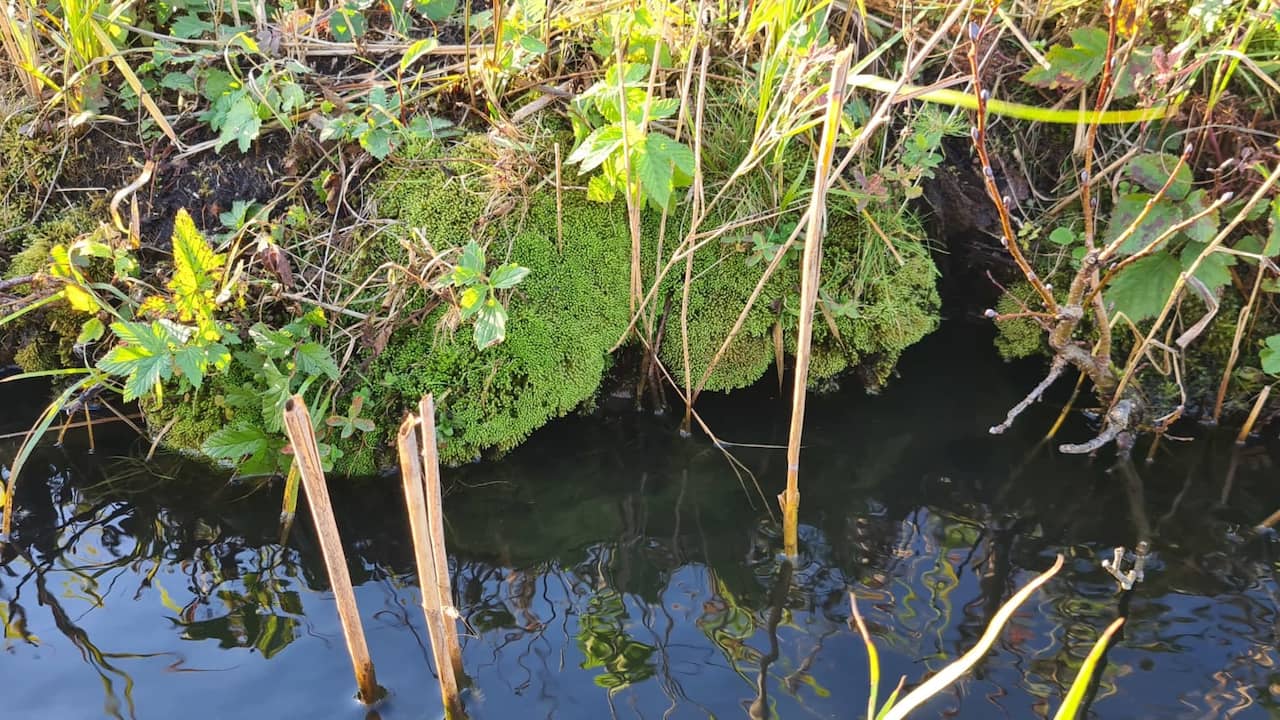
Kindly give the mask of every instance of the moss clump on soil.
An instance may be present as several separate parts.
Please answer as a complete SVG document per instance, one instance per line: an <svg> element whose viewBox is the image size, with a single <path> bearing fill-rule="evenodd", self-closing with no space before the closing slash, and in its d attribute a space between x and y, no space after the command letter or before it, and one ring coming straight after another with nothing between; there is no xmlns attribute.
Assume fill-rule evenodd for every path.
<svg viewBox="0 0 1280 720"><path fill-rule="evenodd" d="M610 362L609 351L625 330L628 320L629 237L624 212L618 207L591 203L578 193L563 193L563 246L557 247L555 191L534 191L524 208L490 224L489 263L503 256L531 270L528 276L509 296L506 341L482 352L476 349L468 325L451 330L441 327L452 308L442 304L418 325L397 330L369 370L376 391L371 404L388 414L413 404L423 393L433 392L437 401L441 459L451 464L472 460L485 450L507 451L553 417L563 416L594 395ZM402 222L405 236L419 231L437 252L463 244L476 235L487 201L483 178L471 168L450 167L421 155L408 164L385 174L375 191L382 196L381 213ZM391 256L406 252L398 242L383 242L380 250ZM453 168L470 174L453 174Z"/></svg>
<svg viewBox="0 0 1280 720"><path fill-rule="evenodd" d="M562 193L563 243L558 244L555 190L542 188L512 199L498 190L482 147L475 138L445 154L438 146L419 147L383 173L373 189L381 215L399 223L370 242L352 265L365 274L387 262L405 263L416 242L428 257L475 239L486 243L489 263L512 261L530 269L528 277L508 296L509 319L503 344L477 351L468 324L457 325L456 310L447 302L431 307L416 325L398 329L368 368L372 411L386 428L425 392L435 393L442 460L451 463L467 462L487 451L508 451L549 420L564 415L593 398L611 362L609 352L625 332L629 319L630 236L623 204L601 205L576 192ZM831 302L835 333L822 316L815 324L811 378L817 386L851 367L860 366L869 385L883 384L902 350L935 328L938 321L937 273L927 251L919 243L898 241L901 265L860 217L835 217L825 245L823 292ZM695 373L701 373L722 343L768 262L749 263L750 245L740 242L710 244L695 255L694 282L689 301L690 354ZM774 328L780 325L786 352L794 352L799 300L799 253L794 251L766 286L740 334L706 384L709 390L729 390L757 383L775 361ZM660 354L675 378L684 372L678 319L672 316ZM878 217L892 238L909 237L921 229L913 216ZM677 313L683 273L673 271L663 284ZM645 268L654 267L653 217L645 220ZM404 304L409 310L426 308L426 293ZM684 235L673 222L666 237ZM493 207L507 207L495 217Z"/></svg>
<svg viewBox="0 0 1280 720"><path fill-rule="evenodd" d="M1001 357L1007 362L1040 354L1046 350L1046 333L1034 320L1027 318L1018 318L996 322L997 333L994 344ZM1003 294L994 308L998 314L1007 315L1025 312L1028 307L1039 301L1039 297L1032 286L1025 282L1019 282L1012 285L1007 292Z"/></svg>
<svg viewBox="0 0 1280 720"><path fill-rule="evenodd" d="M902 351L937 327L940 300L936 288L937 271L927 251L915 241L899 242L895 247L903 259L900 265L879 236L860 217L835 217L825 240L820 303L827 307L814 318L810 380L816 387L852 366L860 368L869 387L883 385ZM768 263L762 259L751 264L752 246L727 244L721 247L706 247L696 255L693 275L696 279L689 303L690 362L697 382L736 321ZM756 383L776 360L774 326L781 326L784 352L794 354L798 321L800 274L799 250L792 251L765 285L739 333L707 380L706 389L728 391ZM905 238L921 230L913 216L878 217L878 224L895 230L890 237ZM683 375L683 349L676 334L662 347L662 358L678 378Z"/></svg>

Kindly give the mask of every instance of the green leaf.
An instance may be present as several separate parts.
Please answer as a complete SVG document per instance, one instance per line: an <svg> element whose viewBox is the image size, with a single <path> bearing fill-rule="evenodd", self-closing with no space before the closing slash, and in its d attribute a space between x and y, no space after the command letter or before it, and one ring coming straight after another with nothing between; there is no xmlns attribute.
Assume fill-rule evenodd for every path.
<svg viewBox="0 0 1280 720"><path fill-rule="evenodd" d="M404 53L399 64L399 69L402 74L414 63L420 59L433 51L438 47L439 43L434 37L419 40L413 43Z"/></svg>
<svg viewBox="0 0 1280 720"><path fill-rule="evenodd" d="M684 144L671 139L663 135L654 133L648 136L647 148L649 153L663 159L668 160L683 174L690 177L694 173L696 161L692 150Z"/></svg>
<svg viewBox="0 0 1280 720"><path fill-rule="evenodd" d="M530 273L529 269L512 263L508 263L497 268L490 276L490 283L493 288L498 289L507 289L513 287L521 282Z"/></svg>
<svg viewBox="0 0 1280 720"><path fill-rule="evenodd" d="M179 348L173 355L174 363L180 373L197 391L201 386L207 364L204 348L190 345Z"/></svg>
<svg viewBox="0 0 1280 720"><path fill-rule="evenodd" d="M1023 82L1036 86L1052 89L1081 87L1100 73L1103 68L1108 40L1108 32L1088 26L1071 31L1070 35L1073 45L1069 47L1058 45L1052 46L1045 58L1051 67L1035 66L1022 77Z"/></svg>
<svg viewBox="0 0 1280 720"><path fill-rule="evenodd" d="M457 0L414 0L414 4L416 9L424 18L433 22L440 22L446 19L454 13L457 7Z"/></svg>
<svg viewBox="0 0 1280 720"><path fill-rule="evenodd" d="M1259 355L1263 371L1272 375L1280 375L1280 333L1269 337L1264 341L1265 347L1261 350Z"/></svg>
<svg viewBox="0 0 1280 720"><path fill-rule="evenodd" d="M295 354L295 363L298 370L305 375L324 375L335 382L339 377L339 368L327 348L317 342L307 342L299 345Z"/></svg>
<svg viewBox="0 0 1280 720"><path fill-rule="evenodd" d="M547 52L548 49L546 44L536 37L526 34L520 36L519 45L527 51L536 55L541 55Z"/></svg>
<svg viewBox="0 0 1280 720"><path fill-rule="evenodd" d="M1163 309L1182 271L1182 267L1178 260L1166 252L1157 253L1137 261L1117 275L1104 291L1105 298L1115 312L1122 312L1131 320L1135 322L1155 316Z"/></svg>
<svg viewBox="0 0 1280 720"><path fill-rule="evenodd" d="M504 307L494 299L490 298L483 305L476 318L473 336L478 349L483 350L500 343L505 339L505 329L507 318L507 314Z"/></svg>
<svg viewBox="0 0 1280 720"><path fill-rule="evenodd" d="M1060 246L1067 246L1073 244L1076 239L1076 235L1070 228L1064 227L1059 227L1050 232L1049 241Z"/></svg>
<svg viewBox="0 0 1280 720"><path fill-rule="evenodd" d="M262 369L266 382L266 386L260 397L265 428L271 432L279 432L283 425L283 410L287 402L292 395L290 386L289 377L280 372L273 362L269 360L263 363Z"/></svg>
<svg viewBox="0 0 1280 720"><path fill-rule="evenodd" d="M269 440L262 428L242 422L218 430L206 438L200 449L207 456L216 460L237 460L259 452L268 447Z"/></svg>
<svg viewBox="0 0 1280 720"><path fill-rule="evenodd" d="M1192 240L1199 243L1208 243L1215 237L1218 231L1220 222L1220 210L1214 209L1182 230L1182 233ZM1212 204L1205 190L1197 190L1189 195L1182 203L1184 220L1208 209Z"/></svg>
<svg viewBox="0 0 1280 720"><path fill-rule="evenodd" d="M671 161L658 154L649 151L648 141L656 139L656 134L644 137L633 146L631 156L631 169L645 194L657 207L668 208L673 189L673 171Z"/></svg>
<svg viewBox="0 0 1280 720"><path fill-rule="evenodd" d="M1206 285L1211 292L1230 284L1232 277L1229 268L1237 263L1237 256L1223 252L1213 252L1204 258L1194 274L1196 278ZM1197 245L1187 245L1180 254L1181 268L1187 271L1203 249Z"/></svg>
<svg viewBox="0 0 1280 720"><path fill-rule="evenodd" d="M476 241L470 240L464 247L459 263L455 269L454 278L455 283L460 285L470 282L483 274L486 262L483 248Z"/></svg>
<svg viewBox="0 0 1280 720"><path fill-rule="evenodd" d="M160 82L161 87L192 93L196 92L195 80L190 73L169 72L163 77Z"/></svg>
<svg viewBox="0 0 1280 720"><path fill-rule="evenodd" d="M482 308L484 295L480 288L472 286L465 289L460 299L461 319L466 320L476 314Z"/></svg>
<svg viewBox="0 0 1280 720"><path fill-rule="evenodd" d="M354 3L347 3L345 6L336 10L330 20L330 29L334 39L340 42L351 42L363 36L367 28L366 20L358 5Z"/></svg>
<svg viewBox="0 0 1280 720"><path fill-rule="evenodd" d="M168 345L168 334L159 323L117 322L111 325L112 332L125 343L115 347L97 363L97 367L108 374L126 377L123 395L124 402L130 402L152 391L159 383L172 377L173 371L172 359Z"/></svg>
<svg viewBox="0 0 1280 720"><path fill-rule="evenodd" d="M295 349L296 338L287 332L271 328L259 321L250 328L249 333L255 347L269 359L282 359Z"/></svg>
<svg viewBox="0 0 1280 720"><path fill-rule="evenodd" d="M579 174L586 173L598 167L623 145L623 129L617 125L609 125L593 131L571 154L567 160L569 164L580 163Z"/></svg>
<svg viewBox="0 0 1280 720"><path fill-rule="evenodd" d="M679 101L672 98L666 98L653 101L649 107L649 116L651 120L663 119L671 117L675 115L679 108Z"/></svg>
<svg viewBox="0 0 1280 720"><path fill-rule="evenodd" d="M384 125L380 124L360 133L359 142L363 148L378 160L384 160L392 151L395 138L391 129Z"/></svg>
<svg viewBox="0 0 1280 720"><path fill-rule="evenodd" d="M258 114L258 107L256 101L245 95L234 102L228 110L222 123L219 137L214 150L219 151L226 145L234 140L242 153L247 152L252 142L259 136L261 127L261 119Z"/></svg>
<svg viewBox="0 0 1280 720"><path fill-rule="evenodd" d="M587 193L587 197L590 201L602 203L610 203L615 199L617 189L611 181L604 175L595 175L588 180Z"/></svg>
<svg viewBox="0 0 1280 720"><path fill-rule="evenodd" d="M1191 189L1193 179L1191 170L1186 163L1179 164L1179 157L1166 153L1146 153L1136 157L1127 165L1127 174L1137 183L1153 193L1160 190L1172 175L1173 181L1164 197L1177 201L1185 198ZM1176 166L1177 172L1173 172Z"/></svg>
<svg viewBox="0 0 1280 720"><path fill-rule="evenodd" d="M80 332L76 340L76 344L82 346L96 341L101 338L105 331L105 325L96 317L92 317L83 324Z"/></svg>
<svg viewBox="0 0 1280 720"><path fill-rule="evenodd" d="M1160 199L1153 206L1136 230L1121 246L1119 252L1123 255L1132 255L1145 248L1171 227L1182 221L1182 214L1177 204L1167 199ZM1137 220L1149 200L1155 196L1145 193L1130 193L1121 197L1114 207L1109 222L1108 243L1119 237L1125 230Z"/></svg>
<svg viewBox="0 0 1280 720"><path fill-rule="evenodd" d="M185 209L180 209L175 217L172 238L174 266L173 276L168 285L173 292L173 300L180 320L201 322L209 319L215 306L214 298L221 276L220 270L225 262L225 256L215 253L195 226L190 216Z"/></svg>
<svg viewBox="0 0 1280 720"><path fill-rule="evenodd" d="M200 37L213 31L215 26L212 22L201 20L196 14L183 14L173 20L169 27L169 31L173 36L184 39L191 39Z"/></svg>

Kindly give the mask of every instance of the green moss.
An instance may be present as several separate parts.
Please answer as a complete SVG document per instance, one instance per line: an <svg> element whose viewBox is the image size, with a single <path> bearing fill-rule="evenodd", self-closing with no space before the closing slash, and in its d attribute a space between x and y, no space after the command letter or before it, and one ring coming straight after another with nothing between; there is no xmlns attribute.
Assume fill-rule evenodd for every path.
<svg viewBox="0 0 1280 720"><path fill-rule="evenodd" d="M403 307L425 312L418 325L397 330L368 369L371 414L387 429L427 391L436 395L442 460L454 464L515 447L538 427L592 400L611 362L609 354L629 322L630 237L623 204L594 204L577 192L562 193L563 242L558 244L556 196L551 188L510 195L481 139L472 138L444 154L438 146L418 147L384 173L372 188L381 216L398 222L368 240L351 260L351 273L364 276L388 262L404 264L413 252L421 260L474 239L486 244L490 264L508 260L530 268L530 276L510 294L506 342L482 352L475 348L469 328L445 302L429 309L425 291L403 302ZM823 293L842 306L833 314L835 334L822 316L815 325L811 378L816 386L857 365L874 386L884 381L901 351L937 327L936 269L925 247L909 239L921 232L914 216L876 216L903 256L899 264L882 239L847 208L837 208L825 246ZM689 350L695 378L707 367L760 278L768 261L750 263L751 243L730 241L705 245L694 257L694 281L689 299ZM764 287L741 332L707 382L707 390L732 390L756 383L775 363L774 332L780 326L786 350L794 350L799 292L799 252L794 252ZM671 318L661 355L674 377L683 375L683 352L678 321ZM656 213L645 214L643 261L650 274L655 264ZM683 275L678 269L666 278L662 289L679 309ZM746 202L725 204L732 209L714 222L730 222L760 210ZM686 232L674 216L666 229L667 249Z"/></svg>
<svg viewBox="0 0 1280 720"><path fill-rule="evenodd" d="M529 277L510 295L506 341L483 352L476 349L468 326L448 330L440 326L451 308L439 306L418 325L397 331L369 370L372 382L380 389L370 403L381 410L384 423L428 391L435 394L442 433L440 449L444 462L467 462L486 450L502 451L512 448L549 420L566 414L594 395L610 362L608 352L624 331L628 322L629 234L621 208L590 203L578 193L563 194L563 247L557 247L555 194L540 190L527 199L527 206L490 225L489 258L505 257L530 269ZM486 203L483 178L463 160L446 167L440 162L420 162L411 171L393 170L380 183L382 214L403 222L402 233L369 250L391 259L404 252L401 241L412 242L415 230L438 251L462 244L474 236Z"/></svg>
<svg viewBox="0 0 1280 720"><path fill-rule="evenodd" d="M1045 349L1046 332L1035 321L1027 318L1017 318L996 323L997 334L993 344L1005 362L1020 359L1043 353ZM1024 281L1013 284L997 303L995 310L1002 315L1024 312L1026 308L1039 300L1035 290L1030 284Z"/></svg>

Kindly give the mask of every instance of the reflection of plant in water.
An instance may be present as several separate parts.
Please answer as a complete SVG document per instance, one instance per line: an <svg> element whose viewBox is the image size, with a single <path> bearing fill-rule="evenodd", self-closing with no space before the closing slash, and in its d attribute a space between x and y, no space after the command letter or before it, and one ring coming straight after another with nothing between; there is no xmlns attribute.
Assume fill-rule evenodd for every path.
<svg viewBox="0 0 1280 720"><path fill-rule="evenodd" d="M225 615L199 619L193 618L198 607L207 607L199 595L184 608L175 624L183 628L182 638L188 640L218 640L221 648L245 647L257 649L268 660L289 645L298 636L299 618L304 614L298 591L286 590L288 583L273 576L273 567L268 564L260 569L239 574L240 557L232 557L234 576L221 579L213 586L226 585L214 593L227 611ZM277 554L270 547L257 550L257 558L262 561L265 555ZM211 567L213 577L219 576L218 566L214 563Z"/></svg>
<svg viewBox="0 0 1280 720"><path fill-rule="evenodd" d="M613 589L606 587L593 596L579 622L577 642L586 658L582 666L585 670L601 666L607 671L594 679L597 685L613 690L652 677L656 671L650 659L656 650L653 646L636 641L627 634L624 623L627 613L622 595Z"/></svg>

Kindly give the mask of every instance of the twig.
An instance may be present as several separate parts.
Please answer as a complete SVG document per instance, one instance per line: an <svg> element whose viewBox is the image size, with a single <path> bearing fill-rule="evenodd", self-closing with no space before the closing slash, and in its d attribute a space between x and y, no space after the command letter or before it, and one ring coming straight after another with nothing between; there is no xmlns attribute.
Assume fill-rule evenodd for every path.
<svg viewBox="0 0 1280 720"><path fill-rule="evenodd" d="M1060 356L1055 356L1047 376L1021 401L1009 411L1004 422L988 429L990 434L1001 434L1008 430L1019 415L1040 399L1044 392L1060 377L1067 365L1066 361Z"/></svg>

